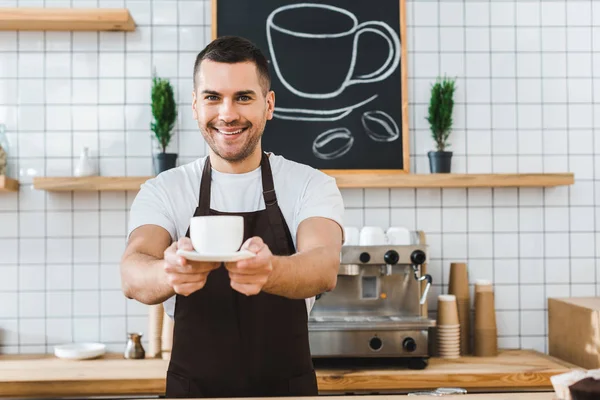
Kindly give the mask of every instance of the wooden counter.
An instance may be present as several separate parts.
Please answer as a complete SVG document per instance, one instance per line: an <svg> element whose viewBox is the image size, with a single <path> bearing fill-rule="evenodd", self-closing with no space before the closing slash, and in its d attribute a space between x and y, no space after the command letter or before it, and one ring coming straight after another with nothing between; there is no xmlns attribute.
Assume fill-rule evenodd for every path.
<svg viewBox="0 0 600 400"><path fill-rule="evenodd" d="M443 396L443 399L448 400L557 400L553 392L526 393L520 392L516 392L514 393L492 394L475 394L459 395ZM360 397L360 400L407 400L407 395L367 395ZM355 397L347 396L328 396L326 400L355 400ZM252 400L289 400L289 398L255 398ZM323 400L323 397L302 397L302 400ZM424 396L419 398L431 399L435 397ZM243 400L241 399L229 399L232 400ZM197 400L206 400L204 399L194 399ZM149 399L140 399L143 400L151 400ZM171 400L166 398L163 400Z"/></svg>
<svg viewBox="0 0 600 400"><path fill-rule="evenodd" d="M426 370L411 370L396 367L376 368L317 368L317 375L320 392L324 394L365 393L404 393L415 390L434 389L440 387L462 387L470 392L499 391L553 390L549 377L566 372L575 366L537 352L526 350L506 350L497 357L465 357L453 360L432 358ZM116 353L95 360L77 361L60 360L52 355L10 355L0 356L0 397L43 397L109 395L158 395L164 393L167 361L157 359L135 360L126 360Z"/></svg>

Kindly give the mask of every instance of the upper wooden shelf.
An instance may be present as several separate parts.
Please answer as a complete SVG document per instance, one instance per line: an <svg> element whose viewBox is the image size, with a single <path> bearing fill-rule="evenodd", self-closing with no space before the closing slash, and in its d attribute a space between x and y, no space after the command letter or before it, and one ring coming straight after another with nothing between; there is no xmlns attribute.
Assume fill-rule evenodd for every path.
<svg viewBox="0 0 600 400"><path fill-rule="evenodd" d="M135 23L127 9L93 8L28 8L0 8L0 30L37 31L135 31Z"/></svg>
<svg viewBox="0 0 600 400"><path fill-rule="evenodd" d="M147 180L151 178L150 176L140 177L123 177L101 176L93 176L89 177L33 177L33 185L35 189L51 191L112 191L135 190L139 190L141 185Z"/></svg>
<svg viewBox="0 0 600 400"><path fill-rule="evenodd" d="M392 172L383 172L379 174L363 174L355 172L335 171L324 171L335 178L339 188L462 188L485 187L548 187L564 185L570 185L574 183L574 175L570 173L540 174L408 174ZM108 191L139 190L141 184L152 177L147 176L135 177L122 177L95 176L91 177L34 177L33 184L35 189L51 191Z"/></svg>
<svg viewBox="0 0 600 400"><path fill-rule="evenodd" d="M0 192L17 192L19 189L19 183L18 181L3 175L0 175Z"/></svg>
<svg viewBox="0 0 600 400"><path fill-rule="evenodd" d="M574 175L570 173L546 173L500 174L460 174L456 173L446 174L409 174L392 171L383 171L379 173L366 174L354 171L324 171L335 178L339 188L464 188L485 187L489 188L498 187L548 187L574 184Z"/></svg>

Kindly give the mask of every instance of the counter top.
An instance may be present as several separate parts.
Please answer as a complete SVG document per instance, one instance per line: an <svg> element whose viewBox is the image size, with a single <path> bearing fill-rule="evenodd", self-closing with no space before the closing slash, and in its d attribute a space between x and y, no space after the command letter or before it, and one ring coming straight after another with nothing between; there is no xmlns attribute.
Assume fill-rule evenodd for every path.
<svg viewBox="0 0 600 400"><path fill-rule="evenodd" d="M526 393L522 392L513 392L515 393L491 394L475 394L459 395L443 396L443 400L557 400L553 392ZM361 396L360 400L407 400L407 395L367 395L365 396ZM355 397L351 396L328 396L327 400L355 400ZM280 398L273 397L269 398L255 398L252 400L290 400L290 398ZM302 400L322 400L322 397L302 397ZM435 397L424 396L419 398L431 399ZM168 397L161 400L170 400ZM197 400L206 400L204 399L194 399ZM149 399L140 399L143 400L151 400ZM229 399L232 400L239 400L237 399Z"/></svg>
<svg viewBox="0 0 600 400"><path fill-rule="evenodd" d="M317 368L317 376L320 393L327 394L360 393L398 393L442 387L462 387L470 392L501 391L552 390L550 376L566 372L575 366L544 354L528 350L504 350L496 357L462 357L458 359L447 359L431 358L428 367L423 370L410 370L403 367L360 367L352 366ZM80 361L61 360L52 355L0 355L0 397L40 397L122 395L163 395L165 387L165 373L169 362L161 359L126 360L119 354L108 354L99 359Z"/></svg>

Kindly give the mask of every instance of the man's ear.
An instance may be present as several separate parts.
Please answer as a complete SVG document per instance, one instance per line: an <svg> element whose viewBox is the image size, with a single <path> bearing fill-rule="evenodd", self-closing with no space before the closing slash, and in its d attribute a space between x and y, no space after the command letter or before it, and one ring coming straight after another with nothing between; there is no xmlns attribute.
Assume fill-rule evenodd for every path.
<svg viewBox="0 0 600 400"><path fill-rule="evenodd" d="M272 90L267 93L267 119L270 120L273 118L275 99L275 94Z"/></svg>
<svg viewBox="0 0 600 400"><path fill-rule="evenodd" d="M192 93L192 111L194 120L198 120L197 109L197 99L195 91L195 88Z"/></svg>

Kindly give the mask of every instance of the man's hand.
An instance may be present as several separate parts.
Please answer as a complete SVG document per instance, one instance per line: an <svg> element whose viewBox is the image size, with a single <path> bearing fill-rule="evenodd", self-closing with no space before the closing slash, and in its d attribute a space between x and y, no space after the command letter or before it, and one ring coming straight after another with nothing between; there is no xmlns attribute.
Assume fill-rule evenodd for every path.
<svg viewBox="0 0 600 400"><path fill-rule="evenodd" d="M273 269L272 264L272 254L269 248L260 237L254 237L247 240L242 246L242 250L249 250L257 255L254 257L236 262L224 263L228 270L231 283L231 287L235 290L248 296L260 293L265 284L266 284Z"/></svg>
<svg viewBox="0 0 600 400"><path fill-rule="evenodd" d="M164 270L167 276L167 282L177 294L187 296L203 288L206 282L209 273L220 266L220 262L200 262L190 261L176 254L177 249L194 250L191 241L188 237L183 237L177 242L172 243L164 252Z"/></svg>

